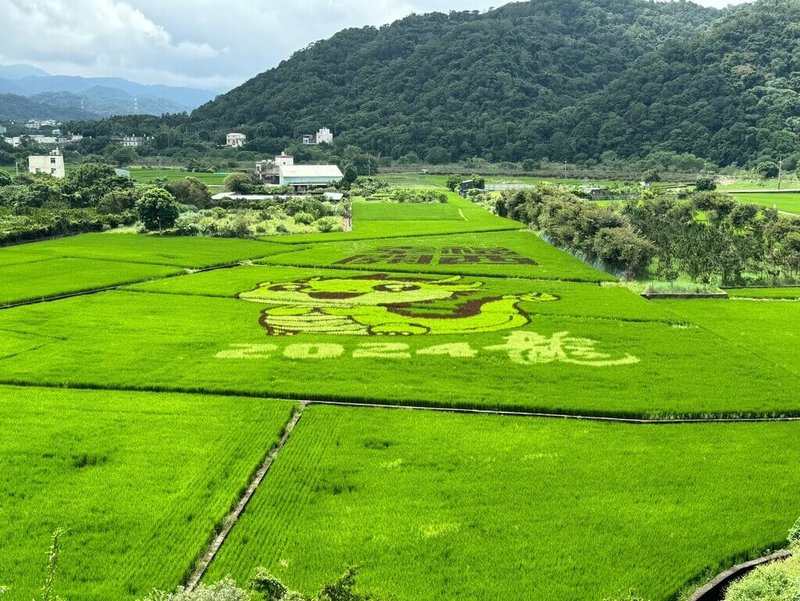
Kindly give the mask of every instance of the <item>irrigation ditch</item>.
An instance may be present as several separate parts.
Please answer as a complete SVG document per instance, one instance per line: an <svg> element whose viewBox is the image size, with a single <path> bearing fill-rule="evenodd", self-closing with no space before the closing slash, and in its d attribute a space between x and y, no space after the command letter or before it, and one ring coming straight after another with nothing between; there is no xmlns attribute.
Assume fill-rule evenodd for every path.
<svg viewBox="0 0 800 601"><path fill-rule="evenodd" d="M197 586L224 543L231 530L238 521L248 504L266 476L280 452L284 447L301 417L305 404L300 403L285 426L280 439L267 454L259 467L253 475L247 487L235 505L223 520L221 527L211 541L205 552L196 563L186 582L186 588L193 591Z"/></svg>

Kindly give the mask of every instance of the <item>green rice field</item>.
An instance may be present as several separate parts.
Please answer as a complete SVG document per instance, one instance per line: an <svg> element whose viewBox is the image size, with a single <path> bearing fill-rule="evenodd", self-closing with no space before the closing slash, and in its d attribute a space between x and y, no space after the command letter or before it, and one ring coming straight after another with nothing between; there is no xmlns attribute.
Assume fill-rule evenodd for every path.
<svg viewBox="0 0 800 601"><path fill-rule="evenodd" d="M793 300L800 299L800 286L796 287L762 288L747 288L727 289L726 292L729 297L738 298L763 299L780 299Z"/></svg>
<svg viewBox="0 0 800 601"><path fill-rule="evenodd" d="M321 242L409 238L435 235L477 232L488 232L524 229L524 224L493 215L468 200L464 199L453 193L447 192L448 203L407 204L364 202L356 200L353 204L353 231L328 234L300 234L281 237L281 242L303 244Z"/></svg>
<svg viewBox="0 0 800 601"><path fill-rule="evenodd" d="M371 202L354 202L353 207L353 213L354 221L360 225L364 222L373 221L466 221L465 217L456 204L452 203L432 204L395 204Z"/></svg>
<svg viewBox="0 0 800 601"><path fill-rule="evenodd" d="M198 179L207 185L212 186L221 186L228 174L227 172L213 173L202 173L188 172L180 169L170 168L164 168L130 167L131 178L137 183L150 183L158 179L172 181L192 177Z"/></svg>
<svg viewBox="0 0 800 601"><path fill-rule="evenodd" d="M310 593L338 574L344 564L363 565L365 587L403 600L430 601L441 599L579 599L599 601L632 588L652 599L672 599L687 583L747 556L779 544L793 521L779 516L800 514L800 474L790 467L800 460L800 423L768 424L629 426L500 417L417 414L399 411L309 407L294 438L287 444L271 474L272 485L261 489L210 570L208 581L229 574L245 578L252 565L265 565L291 586Z"/></svg>
<svg viewBox="0 0 800 601"><path fill-rule="evenodd" d="M749 193L745 194L734 194L736 200L743 203L754 204L776 209L786 213L800 214L800 194L796 193Z"/></svg>
<svg viewBox="0 0 800 601"><path fill-rule="evenodd" d="M153 587L172 588L184 577L213 531L238 496L241 487L277 439L291 412L292 403L263 403L250 399L203 397L201 404L193 396L179 395L0 387L0 456L2 515L0 534L0 580L9 586L7 598L28 600L40 593L50 535L57 528L66 528L60 560L59 593L66 598L100 600L142 597Z"/></svg>
<svg viewBox="0 0 800 601"><path fill-rule="evenodd" d="M262 261L267 264L369 270L390 270L414 273L466 274L496 277L597 282L615 280L611 275L592 268L563 251L554 248L529 231L477 232L439 236L420 236L377 243L373 241L347 241L313 245L289 254L284 253L268 257Z"/></svg>
<svg viewBox="0 0 800 601"><path fill-rule="evenodd" d="M800 422L783 419L800 416L800 307L791 289L731 290L729 300L647 301L609 275L551 246L517 222L499 218L453 194L442 204L354 203L354 232L248 240L92 234L0 248L0 578L7 601L29 601L41 592L50 533L65 527L56 590L63 599L141 599L154 587L173 590L184 582L297 409L301 418L203 578L209 583L229 573L242 581L261 564L292 587L310 595L351 565L360 565L359 586L397 601L476 599L600 601L633 589L650 601L672 601L716 572L780 545L799 514Z"/></svg>

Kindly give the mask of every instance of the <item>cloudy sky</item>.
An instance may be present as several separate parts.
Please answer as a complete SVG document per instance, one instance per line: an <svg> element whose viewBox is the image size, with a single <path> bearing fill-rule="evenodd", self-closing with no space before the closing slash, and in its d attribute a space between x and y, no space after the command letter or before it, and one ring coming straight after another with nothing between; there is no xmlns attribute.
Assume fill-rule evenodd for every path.
<svg viewBox="0 0 800 601"><path fill-rule="evenodd" d="M0 64L30 64L54 74L93 76L118 76L142 82L192 86L218 90L230 89L252 76L276 65L295 51L347 27L385 24L412 13L475 9L483 10L504 4L504 0L0 0L3 32L0 36ZM719 7L744 0L700 0L701 4Z"/></svg>

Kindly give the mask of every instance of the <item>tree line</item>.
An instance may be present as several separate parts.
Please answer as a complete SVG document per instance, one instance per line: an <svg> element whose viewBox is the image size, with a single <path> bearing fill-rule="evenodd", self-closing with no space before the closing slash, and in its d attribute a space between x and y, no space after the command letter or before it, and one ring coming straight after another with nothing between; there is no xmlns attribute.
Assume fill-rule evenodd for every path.
<svg viewBox="0 0 800 601"><path fill-rule="evenodd" d="M131 179L117 175L114 168L103 164L87 163L81 165L61 181L48 175L23 173L15 176L0 171L0 244L26 241L55 236L111 229L141 222L146 229L160 231L173 226L183 206L208 207L212 201L206 185L193 177L171 182L158 182L154 185L136 187Z"/></svg>
<svg viewBox="0 0 800 601"><path fill-rule="evenodd" d="M506 192L496 203L496 213L527 223L555 245L579 254L590 261L597 261L628 279L657 279L672 282L683 276L706 284L714 282L727 286L796 282L800 276L800 218L781 215L776 210L755 205L738 203L728 195L712 191L670 193L647 189L638 199L612 205L601 205L583 200L558 187L543 185L531 190Z"/></svg>

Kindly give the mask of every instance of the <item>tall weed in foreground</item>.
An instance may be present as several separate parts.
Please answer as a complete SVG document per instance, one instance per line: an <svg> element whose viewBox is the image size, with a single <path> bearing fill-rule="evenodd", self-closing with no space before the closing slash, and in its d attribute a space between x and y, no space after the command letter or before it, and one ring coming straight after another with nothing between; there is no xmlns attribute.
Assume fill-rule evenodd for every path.
<svg viewBox="0 0 800 601"><path fill-rule="evenodd" d="M55 593L55 584L57 575L60 549L60 540L66 530L58 527L53 533L50 547L48 553L48 562L46 570L45 582L42 591L42 601L62 601L60 597Z"/></svg>
<svg viewBox="0 0 800 601"><path fill-rule="evenodd" d="M644 598L640 596L633 590L629 591L629 592L610 598L605 599L604 601L649 601Z"/></svg>

